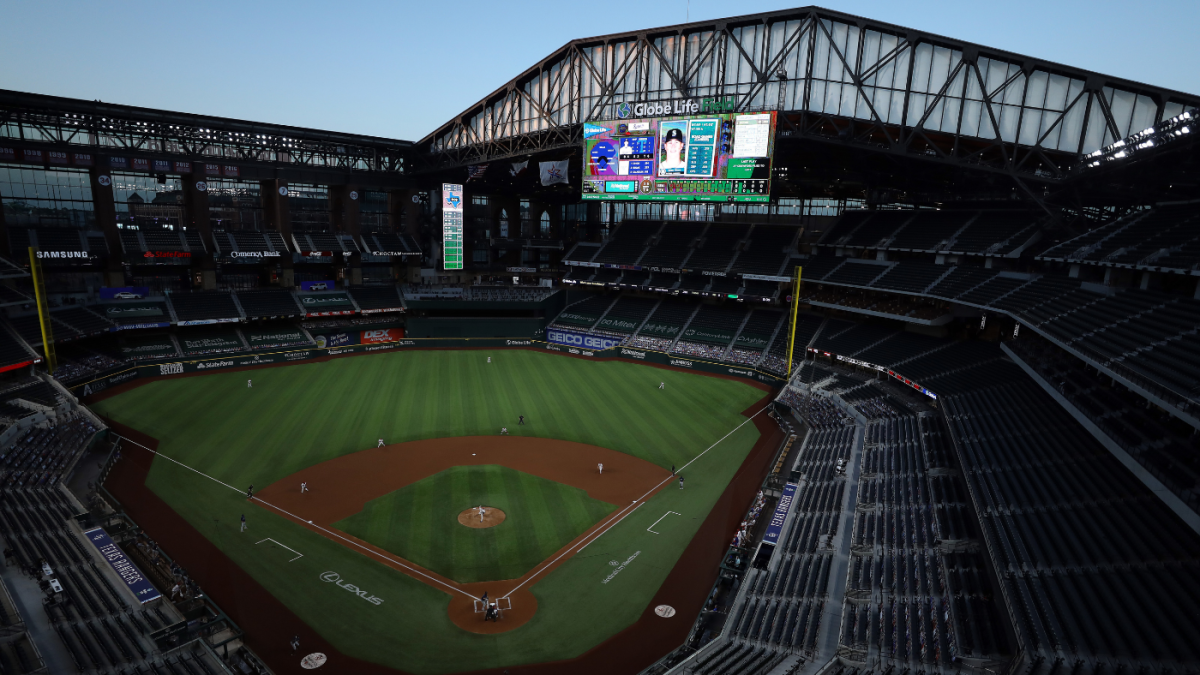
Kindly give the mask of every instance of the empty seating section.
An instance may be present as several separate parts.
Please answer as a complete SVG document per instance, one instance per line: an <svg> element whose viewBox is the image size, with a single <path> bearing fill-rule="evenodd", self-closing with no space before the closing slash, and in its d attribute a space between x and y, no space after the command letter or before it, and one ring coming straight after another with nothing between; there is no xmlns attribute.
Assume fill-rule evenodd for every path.
<svg viewBox="0 0 1200 675"><path fill-rule="evenodd" d="M947 466L943 422L937 414L892 413L867 423L851 540L851 556L847 567L846 600L842 608L839 644L859 662L884 658L888 663L951 667L960 659L998 660L1006 652L1003 625L995 605L984 562L977 553L944 553L942 542L953 542L958 550L979 537L961 479L944 471ZM869 399L854 405L870 419L869 409L883 402ZM929 475L934 468L944 469L936 475Z"/></svg>
<svg viewBox="0 0 1200 675"><path fill-rule="evenodd" d="M595 283L600 283L605 284L612 283L616 283L622 274L622 270L609 268L596 269L591 280Z"/></svg>
<svg viewBox="0 0 1200 675"><path fill-rule="evenodd" d="M722 358L726 348L733 340L742 322L747 316L746 307L735 305L702 305L689 324L673 351L679 353L716 359Z"/></svg>
<svg viewBox="0 0 1200 675"><path fill-rule="evenodd" d="M540 302L559 291L554 288L521 286L523 287L472 285L463 289L462 299L467 301L486 302ZM390 303L390 295L385 294L380 291L380 297L386 297ZM354 293L356 299L361 291L356 289Z"/></svg>
<svg viewBox="0 0 1200 675"><path fill-rule="evenodd" d="M87 249L80 237L81 231L73 228L36 228L33 232L37 239L37 247L43 251L86 251ZM27 257L27 251L17 249L14 253L14 257L21 258Z"/></svg>
<svg viewBox="0 0 1200 675"><path fill-rule="evenodd" d="M177 293L169 295L169 300L173 306L176 316L180 322L214 320L240 320L241 315L229 292L225 291L199 291L190 293Z"/></svg>
<svg viewBox="0 0 1200 675"><path fill-rule="evenodd" d="M732 294L736 294L742 286L742 282L733 278L713 276L709 278L710 282L708 290L713 293Z"/></svg>
<svg viewBox="0 0 1200 675"><path fill-rule="evenodd" d="M0 330L0 367L32 362L33 357L27 349L14 337L4 330Z"/></svg>
<svg viewBox="0 0 1200 675"><path fill-rule="evenodd" d="M589 327L593 325L613 302L613 296L595 295L577 303L567 306L555 319L555 323L575 327Z"/></svg>
<svg viewBox="0 0 1200 675"><path fill-rule="evenodd" d="M870 285L874 288L903 291L911 293L921 293L952 268L947 266L913 261L900 261L894 265L885 273Z"/></svg>
<svg viewBox="0 0 1200 675"><path fill-rule="evenodd" d="M905 362L899 370L904 376L923 385L927 388L941 395L944 390L933 386L937 378L976 368L980 366L1001 359L1002 353L998 346L992 343L969 341L960 341L938 350L929 352ZM955 381L942 383L947 386L953 386Z"/></svg>
<svg viewBox="0 0 1200 675"><path fill-rule="evenodd" d="M80 416L61 424L48 427L34 427L22 432L7 448L0 448L0 489L9 490L16 488L47 488L56 485L62 473L91 439L97 429L88 418ZM29 394L20 391L4 394L5 399L31 397ZM6 497L3 501L10 509L4 515L10 515L13 504ZM13 545L13 541L5 531L6 544Z"/></svg>
<svg viewBox="0 0 1200 675"><path fill-rule="evenodd" d="M703 225L684 221L686 222L667 222L659 234L657 242L649 248L639 263L643 266L655 266L675 268L681 267L684 259L689 255L689 246L699 235Z"/></svg>
<svg viewBox="0 0 1200 675"><path fill-rule="evenodd" d="M878 211L864 221L852 232L846 238L842 246L856 248L877 248L886 247L895 231L905 225L914 215L914 211Z"/></svg>
<svg viewBox="0 0 1200 675"><path fill-rule="evenodd" d="M1062 243L1042 253L1038 259L1077 261L1134 267L1160 268L1184 272L1200 269L1200 204L1188 203L1160 206L1125 216Z"/></svg>
<svg viewBox="0 0 1200 675"><path fill-rule="evenodd" d="M294 236L303 249L307 240L311 247L305 250L313 251L330 252L341 252L344 250L339 238L333 234L329 233L311 233L305 234L297 233Z"/></svg>
<svg viewBox="0 0 1200 675"><path fill-rule="evenodd" d="M844 331L832 330L830 326L826 327L813 343L813 348L828 352L849 356L853 356L877 343L884 341L896 334L894 329L870 323L851 324L849 329Z"/></svg>
<svg viewBox="0 0 1200 675"><path fill-rule="evenodd" d="M665 351L678 336L696 308L695 303L670 301L663 301L654 311L637 334L631 344L650 349Z"/></svg>
<svg viewBox="0 0 1200 675"><path fill-rule="evenodd" d="M849 260L824 277L824 281L856 286L868 286L871 281L888 270L888 265L858 262Z"/></svg>
<svg viewBox="0 0 1200 675"><path fill-rule="evenodd" d="M749 241L743 250L739 252L733 263L732 270L740 274L778 275L786 259L790 254L786 249L790 247L797 234L797 228L766 225L757 225L748 233ZM782 271L785 276L791 276L792 269Z"/></svg>
<svg viewBox="0 0 1200 675"><path fill-rule="evenodd" d="M119 231L119 236L123 249L126 254L132 254L144 252L137 230L123 229Z"/></svg>
<svg viewBox="0 0 1200 675"><path fill-rule="evenodd" d="M674 288L687 290L702 291L708 289L712 277L689 274L679 276L679 282Z"/></svg>
<svg viewBox="0 0 1200 675"><path fill-rule="evenodd" d="M1037 218L1029 212L984 211L962 232L956 238L948 248L955 252L1004 255L1022 244L1032 235L1036 228Z"/></svg>
<svg viewBox="0 0 1200 675"><path fill-rule="evenodd" d="M755 297L775 298L779 292L779 283L774 281L752 280L743 280L743 294Z"/></svg>
<svg viewBox="0 0 1200 675"><path fill-rule="evenodd" d="M270 250L266 239L261 232L247 231L230 231L228 236L236 246L236 249L240 251L261 252Z"/></svg>
<svg viewBox="0 0 1200 675"><path fill-rule="evenodd" d="M766 354L760 364L763 369L780 374L786 374L789 347L788 338L791 328L785 324L779 328ZM794 333L794 345L793 362L803 361L806 348L820 328L823 322L823 317L811 314L799 314L796 318Z"/></svg>
<svg viewBox="0 0 1200 675"><path fill-rule="evenodd" d="M241 291L237 292L237 299L248 319L271 317L289 317L302 316L303 312L290 291L279 289L265 289L261 290Z"/></svg>
<svg viewBox="0 0 1200 675"><path fill-rule="evenodd" d="M1063 653L1072 654L1074 672L1107 672L1116 664L1138 664L1161 672L1192 668L1200 658L1200 616L1189 609L1200 603L1200 538L1049 397L1014 365L1008 364L998 378L976 378L975 387L940 397L963 472L1019 638L1030 661L1051 663Z"/></svg>
<svg viewBox="0 0 1200 675"><path fill-rule="evenodd" d="M704 233L704 242L702 246L694 250L687 261L687 268L694 269L716 271L724 271L728 266L735 252L737 242L745 236L748 230L744 227L733 225L712 224Z"/></svg>
<svg viewBox="0 0 1200 675"><path fill-rule="evenodd" d="M388 233L363 235L363 240L367 247L367 251L374 252L393 253L416 252L416 250L408 248L405 241L394 234Z"/></svg>
<svg viewBox="0 0 1200 675"><path fill-rule="evenodd" d="M973 289L957 297L957 301L982 306L991 306L993 302L1020 288L1029 283L1030 279L997 276L989 279Z"/></svg>
<svg viewBox="0 0 1200 675"><path fill-rule="evenodd" d="M182 232L184 239L190 251L197 252L202 252L211 248L204 243L199 232L194 229L184 229ZM275 236L278 237L277 233Z"/></svg>
<svg viewBox="0 0 1200 675"><path fill-rule="evenodd" d="M402 302L395 285L390 285L379 287L354 287L350 292L355 301L360 309L366 311L392 309L402 309Z"/></svg>
<svg viewBox="0 0 1200 675"><path fill-rule="evenodd" d="M634 333L650 314L659 300L654 299L630 297L621 296L604 317L594 326L596 330L622 335L629 335Z"/></svg>
<svg viewBox="0 0 1200 675"><path fill-rule="evenodd" d="M596 255L593 261L600 263L623 264L634 264L641 256L647 245L649 238L657 232L662 225L662 222L654 222L625 220L615 231L609 240Z"/></svg>
<svg viewBox="0 0 1200 675"><path fill-rule="evenodd" d="M1074 357L1043 340L1018 340L1009 345L1020 358L1112 439L1193 510L1200 510L1200 436L1193 434L1179 434L1162 412L1145 408L1143 398L1100 377Z"/></svg>
<svg viewBox="0 0 1200 675"><path fill-rule="evenodd" d="M70 326L74 329L86 335L108 332L113 324L94 312L81 307L71 307L53 311L52 317Z"/></svg>
<svg viewBox="0 0 1200 675"><path fill-rule="evenodd" d="M839 409L819 397L807 396L789 387L781 399L800 415L810 428L798 452L792 472L804 475L793 501L792 514L775 547L771 569L762 570L751 568L744 580L744 602L729 618L725 628L731 637L775 649L812 652L816 649L823 608L831 585L830 575L836 563L827 542L838 532L847 481L835 471L839 459L849 460L853 447L856 429Z"/></svg>
<svg viewBox="0 0 1200 675"><path fill-rule="evenodd" d="M836 268L844 263L847 259L826 255L815 255L810 257L798 259L793 262L801 267L801 282L813 282L822 280Z"/></svg>
<svg viewBox="0 0 1200 675"><path fill-rule="evenodd" d="M945 348L952 344L946 340L904 331L895 334L891 337L865 349L855 354L855 358L872 364L890 367L903 363L939 349Z"/></svg>
<svg viewBox="0 0 1200 675"><path fill-rule="evenodd" d="M989 269L958 266L926 292L927 294L945 298L955 298L997 275L999 273Z"/></svg>
<svg viewBox="0 0 1200 675"><path fill-rule="evenodd" d="M955 234L965 226L977 214L967 211L916 211L900 231L895 234L886 247L891 249L933 252L944 249L944 245L949 243Z"/></svg>
<svg viewBox="0 0 1200 675"><path fill-rule="evenodd" d="M861 210L847 210L842 215L824 234L820 239L818 243L834 246L844 244L858 227L877 213L873 211Z"/></svg>
<svg viewBox="0 0 1200 675"><path fill-rule="evenodd" d="M185 356L195 356L241 352L247 349L241 338L235 330L221 330L205 329L201 330L182 331L178 338L178 342Z"/></svg>
<svg viewBox="0 0 1200 675"><path fill-rule="evenodd" d="M186 250L179 231L164 229L145 229L140 232L148 250L155 251L181 251Z"/></svg>
<svg viewBox="0 0 1200 675"><path fill-rule="evenodd" d="M15 317L8 319L9 324L20 336L24 341L32 346L39 346L42 342L42 337L40 320L37 314Z"/></svg>
<svg viewBox="0 0 1200 675"><path fill-rule="evenodd" d="M760 308L752 310L741 331L734 341L733 347L725 359L730 362L746 365L754 365L761 359L764 350L768 347L777 328L782 328L782 321L786 314L778 310Z"/></svg>

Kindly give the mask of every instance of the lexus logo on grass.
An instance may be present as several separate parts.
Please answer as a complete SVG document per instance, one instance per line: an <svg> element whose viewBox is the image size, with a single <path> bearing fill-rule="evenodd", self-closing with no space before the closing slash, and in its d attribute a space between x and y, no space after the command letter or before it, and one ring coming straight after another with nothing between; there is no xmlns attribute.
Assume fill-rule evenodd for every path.
<svg viewBox="0 0 1200 675"><path fill-rule="evenodd" d="M380 605L384 601L380 598L370 595L367 591L359 589L356 585L342 582L339 573L328 571L321 574L319 578L323 581L334 583L350 592L355 594L369 602L375 605Z"/></svg>

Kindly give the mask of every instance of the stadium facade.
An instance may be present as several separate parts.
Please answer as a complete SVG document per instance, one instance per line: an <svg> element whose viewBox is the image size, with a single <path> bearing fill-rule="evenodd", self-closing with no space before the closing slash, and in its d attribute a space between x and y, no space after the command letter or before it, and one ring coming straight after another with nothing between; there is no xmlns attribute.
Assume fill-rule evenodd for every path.
<svg viewBox="0 0 1200 675"><path fill-rule="evenodd" d="M103 485L117 458L115 425L81 405L158 378L393 350L450 347L532 348L702 372L771 387L774 445L753 480L763 496L730 505L734 542L700 565L706 575L669 644L642 645L633 673L968 672L1192 672L1200 667L1200 444L1200 184L1195 180L1200 97L823 9L805 8L572 40L418 141L395 140L0 90L0 373L6 558L0 665L15 672L282 671L295 665L261 638L260 618L202 592L203 576L187 577ZM135 608L83 535L102 524L129 560L149 570L147 594L179 596ZM46 619L22 610L45 595ZM52 584L38 573L43 561L59 571ZM667 143L686 144L674 169ZM584 656L571 667L600 670ZM555 664L516 664L551 673Z"/></svg>

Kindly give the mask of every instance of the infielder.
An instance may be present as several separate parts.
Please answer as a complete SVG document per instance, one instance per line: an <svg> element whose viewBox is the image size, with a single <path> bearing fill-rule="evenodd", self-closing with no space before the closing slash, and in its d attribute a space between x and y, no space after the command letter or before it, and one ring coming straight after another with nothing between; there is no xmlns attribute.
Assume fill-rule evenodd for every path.
<svg viewBox="0 0 1200 675"><path fill-rule="evenodd" d="M300 490L301 494L302 494L307 491L306 482L302 482L301 485Z"/></svg>
<svg viewBox="0 0 1200 675"><path fill-rule="evenodd" d="M598 467L600 475L602 475L603 471L603 465L602 463L598 463Z"/></svg>
<svg viewBox="0 0 1200 675"><path fill-rule="evenodd" d="M487 363L489 363L489 365L492 361L491 356L487 357Z"/></svg>
<svg viewBox="0 0 1200 675"><path fill-rule="evenodd" d="M383 447L385 444L383 439L381 437L378 441L377 448L379 447Z"/></svg>

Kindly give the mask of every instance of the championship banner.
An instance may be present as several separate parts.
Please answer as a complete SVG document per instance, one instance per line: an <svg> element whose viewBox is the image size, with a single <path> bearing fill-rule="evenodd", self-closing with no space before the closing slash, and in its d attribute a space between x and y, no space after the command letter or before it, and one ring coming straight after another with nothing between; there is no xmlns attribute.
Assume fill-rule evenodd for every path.
<svg viewBox="0 0 1200 675"><path fill-rule="evenodd" d="M785 486L768 526L762 542L774 545L777 544L785 521L795 496L797 485L789 482Z"/></svg>
<svg viewBox="0 0 1200 675"><path fill-rule="evenodd" d="M160 592L156 589L119 547L114 543L106 532L101 528L96 528L83 532L88 539L96 548L141 604L144 604L162 597Z"/></svg>
<svg viewBox="0 0 1200 675"><path fill-rule="evenodd" d="M546 329L547 342L595 350L604 350L616 347L621 344L621 339L594 335L558 329Z"/></svg>

